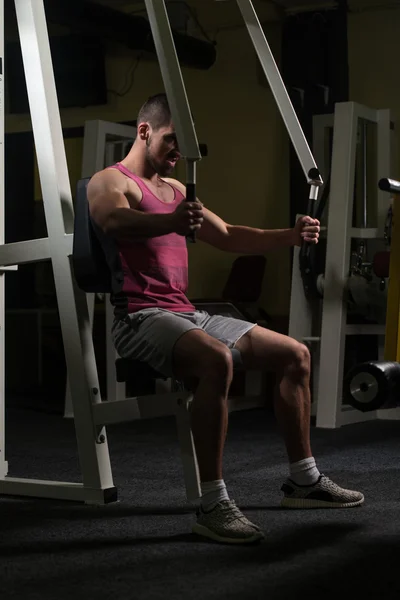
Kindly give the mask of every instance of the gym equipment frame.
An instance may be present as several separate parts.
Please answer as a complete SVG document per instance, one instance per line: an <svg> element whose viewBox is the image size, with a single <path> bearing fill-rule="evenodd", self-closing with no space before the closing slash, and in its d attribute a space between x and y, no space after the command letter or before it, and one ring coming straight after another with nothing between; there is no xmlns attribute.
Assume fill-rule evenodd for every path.
<svg viewBox="0 0 400 600"><path fill-rule="evenodd" d="M0 208L1 213L0 248L1 274L16 265L48 260L52 262L59 311L82 477L82 483L37 480L9 477L5 454L4 309L4 276L0 277L0 350L1 354L0 375L0 494L80 501L95 504L102 504L117 500L116 488L113 483L105 424L130 420L136 409L130 400L102 402L99 391L99 384L93 345L90 312L86 294L76 286L71 269L71 258L73 242L74 211L66 158L43 0L15 0L16 13L44 206L48 238L8 244L4 243L4 0L0 0ZM180 149L187 162L187 199L195 198L196 164L201 156L172 35L164 0L145 0L158 58L175 125ZM238 5L310 187L310 199L314 201L323 182L282 80L260 23L250 0L237 0ZM191 486L192 499L199 490L198 474L193 463L193 442L187 417L187 403L178 392L175 399L182 408L179 419L182 424L183 443L189 453L183 456L183 462L189 461L189 479L186 484Z"/></svg>
<svg viewBox="0 0 400 600"><path fill-rule="evenodd" d="M367 361L354 365L345 376L344 387L344 395L345 401L358 411L365 414L376 411L379 417L389 418L398 420L400 416L400 337L399 333L400 311L400 240L398 223L396 217L400 209L400 182L393 179L384 178L379 181L379 189L392 195L392 202L388 216L385 232L387 246L385 250L374 257L375 268L382 281L388 280L388 288L386 314L386 329L384 353L383 359Z"/></svg>
<svg viewBox="0 0 400 600"><path fill-rule="evenodd" d="M351 335L378 335L380 356L383 357L385 326L372 324L358 325L347 324L346 292L349 284L350 264L350 247L352 239L369 240L383 240L389 201L387 194L379 190L377 194L376 219L377 227L352 227L352 220L354 201L354 193L357 129L359 121L376 124L377 134L376 171L379 179L390 172L391 163L390 152L390 110L374 110L352 102L336 104L334 115L321 115L314 118L313 148L319 162L329 170L326 141L326 132L333 127L333 142L331 168L331 185L326 228L327 243L322 300L322 316L318 314L321 308L305 297L299 266L299 249L295 249L293 261L289 335L310 346L313 365L313 414L318 428L335 428L346 424L387 417L386 411L372 412L363 414L342 402L345 337Z"/></svg>

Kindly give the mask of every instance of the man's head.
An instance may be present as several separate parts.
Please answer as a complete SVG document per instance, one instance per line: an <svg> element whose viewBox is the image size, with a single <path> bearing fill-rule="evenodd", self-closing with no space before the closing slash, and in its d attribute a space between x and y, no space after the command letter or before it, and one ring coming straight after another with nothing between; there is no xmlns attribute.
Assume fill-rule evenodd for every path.
<svg viewBox="0 0 400 600"><path fill-rule="evenodd" d="M161 176L166 176L172 173L176 163L180 157L175 131L171 118L171 113L169 107L167 98L165 94L159 94L149 98L141 108L137 118L137 142L143 145L146 160L151 167Z"/></svg>

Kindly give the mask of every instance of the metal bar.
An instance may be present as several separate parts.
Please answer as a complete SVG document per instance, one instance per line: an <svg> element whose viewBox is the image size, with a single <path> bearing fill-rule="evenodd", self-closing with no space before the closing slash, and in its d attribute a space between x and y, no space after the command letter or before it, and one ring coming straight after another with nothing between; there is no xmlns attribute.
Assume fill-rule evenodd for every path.
<svg viewBox="0 0 400 600"><path fill-rule="evenodd" d="M357 410L351 409L349 410L343 410L339 416L338 425L340 427L347 425L364 422L373 421L377 420L377 411L374 411L363 413Z"/></svg>
<svg viewBox="0 0 400 600"><path fill-rule="evenodd" d="M300 248L295 247L293 254L290 309L289 320L289 336L300 341L306 336L312 335L313 315L313 306L308 300L305 295L301 274L299 267L299 260ZM303 215L297 214L296 220Z"/></svg>
<svg viewBox="0 0 400 600"><path fill-rule="evenodd" d="M36 498L45 498L83 502L89 504L102 505L116 500L117 493L116 488L100 489L87 488L81 483L17 478L7 477L0 481L0 494L5 494L15 496L26 496Z"/></svg>
<svg viewBox="0 0 400 600"><path fill-rule="evenodd" d="M176 421L178 437L181 451L181 457L183 468L184 478L187 498L189 502L196 503L201 498L201 493L200 476L195 447L191 426L190 403L193 397L190 395L187 399L179 402L176 408Z"/></svg>
<svg viewBox="0 0 400 600"><path fill-rule="evenodd" d="M400 337L399 333L400 321L399 309L400 311L400 228L398 224L396 228L396 219L400 213L400 195L396 194L393 198L393 213L392 236L390 255L389 281L387 302L386 321L385 348L384 354L385 360L400 362Z"/></svg>
<svg viewBox="0 0 400 600"><path fill-rule="evenodd" d="M379 113L374 109L372 109L364 105L358 103L354 103L354 107L355 113L359 119L363 119L363 120L372 122L373 123L378 123L379 117Z"/></svg>
<svg viewBox="0 0 400 600"><path fill-rule="evenodd" d="M145 0L146 7L166 93L168 100L177 137L180 153L188 160L201 160L201 154L184 84L166 7L164 0Z"/></svg>
<svg viewBox="0 0 400 600"><path fill-rule="evenodd" d="M138 406L141 407L140 414L141 418L151 418L175 414L178 400L183 399L190 396L189 392L171 392L163 395L155 394L139 397L127 398L119 400L107 401L98 404L93 407L93 411L95 423L99 425L104 425L120 423L127 421L132 421L138 419Z"/></svg>
<svg viewBox="0 0 400 600"><path fill-rule="evenodd" d="M64 242L65 234L73 233L73 206L52 62L43 0L15 0L16 12L36 150L44 203L50 253L52 261L65 354L75 412L75 427L84 488L101 490L113 488L111 468L105 431L99 444L93 422L92 403L101 401L94 350L85 294L76 288L72 277L70 259Z"/></svg>
<svg viewBox="0 0 400 600"><path fill-rule="evenodd" d="M357 132L357 117L354 103L337 103L335 110L334 134L332 161L331 186L328 220L329 225L328 230L321 334L320 367L318 390L317 416L316 423L317 427L334 428L339 426L341 409L346 315L345 292L348 275L350 252L350 230L352 222L353 194Z"/></svg>
<svg viewBox="0 0 400 600"><path fill-rule="evenodd" d="M83 155L82 160L82 170L81 174L82 178L91 177L98 171L102 170L104 168L105 146L104 122L99 120L91 120L89 121L85 121L84 130Z"/></svg>
<svg viewBox="0 0 400 600"><path fill-rule="evenodd" d="M251 0L236 0L241 12L259 59L272 91L303 170L308 183L317 188L312 191L312 199L316 200L318 186L321 186L323 182L315 161L289 96L269 45Z"/></svg>
<svg viewBox="0 0 400 600"><path fill-rule="evenodd" d="M363 166L363 210L362 219L363 217L362 226L364 228L366 228L368 224L367 203L367 122L363 120L362 124L363 132L363 162L362 160Z"/></svg>
<svg viewBox="0 0 400 600"><path fill-rule="evenodd" d="M31 240L0 245L0 268L4 270L4 267L39 262L52 259L48 237ZM72 256L73 234L64 234L59 243L61 248L63 247L67 256Z"/></svg>
<svg viewBox="0 0 400 600"><path fill-rule="evenodd" d="M379 230L379 228L351 228L350 232L351 238L357 238L366 240L367 239L383 239L384 235L383 230Z"/></svg>
<svg viewBox="0 0 400 600"><path fill-rule="evenodd" d="M378 111L378 116L377 133L378 137L377 142L378 146L377 167L377 176L378 180L386 176L390 173L392 168L391 155L392 155L391 148L392 147L391 140L391 113L389 109L383 109ZM378 187L377 197L378 219L377 226L381 233L381 238L384 231L388 211L390 203L390 198L385 192Z"/></svg>
<svg viewBox="0 0 400 600"><path fill-rule="evenodd" d="M5 355L5 278L0 276L0 480L6 476L8 468L5 458ZM5 201L4 176L5 159L4 154L4 113L5 109L4 104L4 0L0 0L0 244L4 244L5 229L4 224L5 209L4 205Z"/></svg>
<svg viewBox="0 0 400 600"><path fill-rule="evenodd" d="M18 242L0 245L0 265L4 266L18 264L26 264L36 262L40 262L46 260L50 260L51 256L48 238L41 238L41 239Z"/></svg>

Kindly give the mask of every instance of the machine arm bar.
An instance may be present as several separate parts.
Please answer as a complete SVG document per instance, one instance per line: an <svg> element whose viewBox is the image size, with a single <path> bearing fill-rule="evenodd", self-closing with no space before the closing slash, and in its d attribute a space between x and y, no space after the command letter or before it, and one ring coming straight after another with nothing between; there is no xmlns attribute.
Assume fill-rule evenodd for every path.
<svg viewBox="0 0 400 600"><path fill-rule="evenodd" d="M202 158L184 84L166 7L164 0L145 0L146 7L158 59L176 133L180 153L186 158L187 164L186 175L188 192L187 197L189 201L196 198L196 162ZM196 241L193 234L187 237L191 241Z"/></svg>
<svg viewBox="0 0 400 600"><path fill-rule="evenodd" d="M309 196L313 200L317 200L318 193L317 188L321 186L323 182L315 161L310 149L283 81L271 50L251 0L236 0L264 72L266 76L272 91L303 170L308 183L314 188Z"/></svg>
<svg viewBox="0 0 400 600"><path fill-rule="evenodd" d="M182 75L177 55L174 41L164 0L145 0L146 7L163 80L176 132L180 153L188 160L201 160L201 155Z"/></svg>

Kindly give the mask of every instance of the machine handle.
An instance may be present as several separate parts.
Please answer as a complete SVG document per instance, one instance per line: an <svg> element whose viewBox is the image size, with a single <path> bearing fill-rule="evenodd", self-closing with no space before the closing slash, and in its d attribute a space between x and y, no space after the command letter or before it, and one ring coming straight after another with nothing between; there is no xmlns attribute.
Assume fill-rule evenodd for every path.
<svg viewBox="0 0 400 600"><path fill-rule="evenodd" d="M388 178L384 178L379 181L378 185L380 190L396 194L400 194L400 182L396 180Z"/></svg>
<svg viewBox="0 0 400 600"><path fill-rule="evenodd" d="M186 186L186 199L184 199L188 202L195 202L196 200L196 184L194 183L187 183ZM191 243L196 243L196 235L195 231L193 231L186 236L187 241Z"/></svg>

